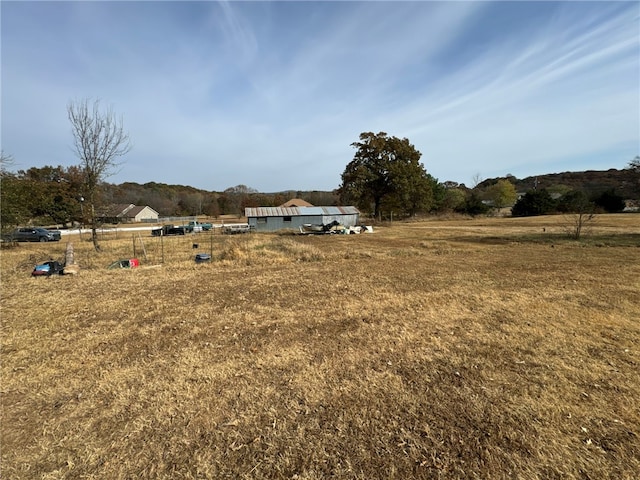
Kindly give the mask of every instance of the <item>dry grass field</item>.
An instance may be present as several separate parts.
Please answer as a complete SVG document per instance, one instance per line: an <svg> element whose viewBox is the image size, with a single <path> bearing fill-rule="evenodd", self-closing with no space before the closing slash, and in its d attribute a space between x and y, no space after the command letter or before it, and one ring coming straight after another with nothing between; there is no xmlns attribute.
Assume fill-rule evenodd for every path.
<svg viewBox="0 0 640 480"><path fill-rule="evenodd" d="M2 250L1 261L1 479L325 479L469 479L636 479L640 471L640 215L600 215L588 235L578 242L565 237L562 217L436 220L380 226L373 234L318 236L263 234L228 236L203 234L159 240L145 235L141 269L106 270L111 261L132 256L133 236L103 237L101 253L93 252L89 241L73 238L80 275L30 279L33 264L63 256L65 244L25 244ZM196 252L214 252L211 263L195 264L193 257Z"/></svg>

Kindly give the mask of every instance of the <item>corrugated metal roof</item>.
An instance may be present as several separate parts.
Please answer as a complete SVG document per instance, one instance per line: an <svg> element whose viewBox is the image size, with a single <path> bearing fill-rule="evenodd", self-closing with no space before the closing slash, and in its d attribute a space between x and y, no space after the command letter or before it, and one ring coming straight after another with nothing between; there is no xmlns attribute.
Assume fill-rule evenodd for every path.
<svg viewBox="0 0 640 480"><path fill-rule="evenodd" d="M328 215L347 215L356 214L360 213L356 207L352 206L329 206L325 207L319 207L323 209L323 214Z"/></svg>
<svg viewBox="0 0 640 480"><path fill-rule="evenodd" d="M262 217L285 216L298 216L303 215L307 216L320 215L349 215L361 213L356 207L350 206L327 206L323 207L267 207L245 208L245 217Z"/></svg>
<svg viewBox="0 0 640 480"><path fill-rule="evenodd" d="M299 207L300 216L301 215L310 216L319 215L323 215L324 213L324 207L314 206L312 207Z"/></svg>
<svg viewBox="0 0 640 480"><path fill-rule="evenodd" d="M300 215L298 207L259 207L255 208L245 208L245 217L258 217L281 216L296 216Z"/></svg>

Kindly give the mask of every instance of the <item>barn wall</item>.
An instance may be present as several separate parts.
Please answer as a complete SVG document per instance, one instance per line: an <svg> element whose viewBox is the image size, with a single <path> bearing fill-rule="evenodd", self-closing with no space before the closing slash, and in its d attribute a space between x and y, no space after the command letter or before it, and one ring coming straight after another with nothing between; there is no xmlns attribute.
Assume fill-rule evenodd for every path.
<svg viewBox="0 0 640 480"><path fill-rule="evenodd" d="M303 224L326 224L336 220L347 227L357 225L359 216L356 214L348 215L307 215L291 216L291 222L285 222L283 216L252 217L248 217L248 223L256 231L276 231L289 229L298 231ZM257 218L264 218L267 222L259 222Z"/></svg>

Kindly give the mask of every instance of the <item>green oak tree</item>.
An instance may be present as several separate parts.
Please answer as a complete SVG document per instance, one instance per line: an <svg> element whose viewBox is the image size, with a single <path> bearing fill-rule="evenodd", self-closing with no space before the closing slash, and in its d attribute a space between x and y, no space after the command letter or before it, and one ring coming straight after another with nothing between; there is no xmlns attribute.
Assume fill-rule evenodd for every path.
<svg viewBox="0 0 640 480"><path fill-rule="evenodd" d="M342 175L342 183L339 189L339 193L342 203L355 203L361 210L372 211L375 217L380 216L382 206L405 215L413 215L420 211L429 210L433 204L433 187L434 179L428 174L420 161L421 153L405 138L401 139L382 132L375 134L371 132L365 132L360 135L360 141L351 144L356 150L354 158L346 167Z"/></svg>

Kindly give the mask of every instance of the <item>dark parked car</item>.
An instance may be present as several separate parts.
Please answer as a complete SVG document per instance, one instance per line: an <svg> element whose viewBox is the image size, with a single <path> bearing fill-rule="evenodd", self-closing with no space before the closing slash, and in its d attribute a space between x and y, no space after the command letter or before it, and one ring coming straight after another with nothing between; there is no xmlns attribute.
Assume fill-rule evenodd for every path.
<svg viewBox="0 0 640 480"><path fill-rule="evenodd" d="M38 227L22 227L24 228L19 228L14 231L11 237L13 241L29 241L36 242L61 241L61 233L57 230L49 230Z"/></svg>
<svg viewBox="0 0 640 480"><path fill-rule="evenodd" d="M153 237L154 236L182 235L185 235L187 231L187 227L182 226L164 225L164 226L152 229L151 233Z"/></svg>

